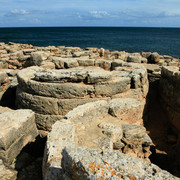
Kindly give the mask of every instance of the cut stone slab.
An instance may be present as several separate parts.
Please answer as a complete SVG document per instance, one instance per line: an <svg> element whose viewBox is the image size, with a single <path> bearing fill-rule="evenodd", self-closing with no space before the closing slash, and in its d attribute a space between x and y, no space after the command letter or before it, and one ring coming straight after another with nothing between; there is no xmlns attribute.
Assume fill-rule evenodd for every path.
<svg viewBox="0 0 180 180"><path fill-rule="evenodd" d="M82 99L62 99L58 101L58 113L61 115L66 115L67 113L80 105L82 105L88 103L97 101L102 100L109 100L109 98L86 98Z"/></svg>
<svg viewBox="0 0 180 180"><path fill-rule="evenodd" d="M86 121L91 121L95 118L99 116L102 116L108 113L108 105L107 101L103 100L100 101L87 103L83 105L81 105L75 108L67 114L66 115L65 117L75 123L79 121L79 122L82 121L82 122L84 121L88 122ZM85 117L87 118L84 118Z"/></svg>
<svg viewBox="0 0 180 180"><path fill-rule="evenodd" d="M17 96L18 94L16 101L17 107L23 108L26 109L30 108L34 111L41 114L58 115L58 103L57 105L58 99L54 98L39 96L30 94L22 91L22 90L18 88L17 91Z"/></svg>
<svg viewBox="0 0 180 180"><path fill-rule="evenodd" d="M147 69L148 73L157 72L161 71L160 70L160 66L155 64L144 64L144 67Z"/></svg>
<svg viewBox="0 0 180 180"><path fill-rule="evenodd" d="M68 58L66 59L65 57L64 62L64 67L68 68L72 68L80 66L79 65L77 60L73 58Z"/></svg>
<svg viewBox="0 0 180 180"><path fill-rule="evenodd" d="M114 80L104 82L95 84L95 93L97 97L99 95L104 96L111 96L116 94L121 93L130 89L130 81L131 79L127 77L128 78L124 77L118 77L114 78Z"/></svg>
<svg viewBox="0 0 180 180"><path fill-rule="evenodd" d="M20 152L25 145L30 142L34 141L35 137L39 134L38 133L35 122L35 116L33 111L31 110L17 110L15 111L9 112L5 112L0 114L0 158L3 159L4 163L9 165Z"/></svg>
<svg viewBox="0 0 180 180"><path fill-rule="evenodd" d="M94 66L94 64L95 60L93 59L77 59L78 62L80 66Z"/></svg>
<svg viewBox="0 0 180 180"><path fill-rule="evenodd" d="M96 68L92 69L91 71L88 71L87 83L92 84L99 83L97 82L107 81L111 79L112 77L112 73L108 71L105 71L100 68L98 68L94 69Z"/></svg>
<svg viewBox="0 0 180 180"><path fill-rule="evenodd" d="M137 100L128 98L116 98L118 99L114 99L109 102L109 113L113 116L118 118L125 122L130 123L128 124L133 124L135 123L140 124L142 123L143 103Z"/></svg>

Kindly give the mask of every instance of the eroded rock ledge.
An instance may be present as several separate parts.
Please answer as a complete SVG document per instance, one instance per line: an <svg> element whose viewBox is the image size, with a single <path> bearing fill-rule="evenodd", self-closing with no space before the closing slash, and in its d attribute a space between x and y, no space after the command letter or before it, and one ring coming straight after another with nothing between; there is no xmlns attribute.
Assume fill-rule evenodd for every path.
<svg viewBox="0 0 180 180"><path fill-rule="evenodd" d="M67 114L63 120L57 122L52 126L52 130L48 135L47 144L45 150L43 168L44 179L124 179L177 179L167 172L162 170L156 166L146 161L138 159L140 158L148 160L149 155L151 154L150 149L152 142L148 135L146 134L146 130L143 126L127 124L126 117L133 118L133 114L124 111L125 115L123 117L123 106L121 102L125 104L129 102L133 106L129 109L133 110L135 103L133 99L128 99L113 99L108 103L105 101L98 101L79 106ZM113 111L120 112L122 120L120 122L118 116L114 117L112 113ZM129 156L123 154L125 154L131 155Z"/></svg>

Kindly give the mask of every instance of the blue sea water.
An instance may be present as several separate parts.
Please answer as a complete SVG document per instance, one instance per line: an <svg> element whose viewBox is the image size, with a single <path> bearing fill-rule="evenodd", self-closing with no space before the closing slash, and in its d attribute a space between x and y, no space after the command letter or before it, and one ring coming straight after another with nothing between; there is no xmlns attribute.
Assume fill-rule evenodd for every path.
<svg viewBox="0 0 180 180"><path fill-rule="evenodd" d="M169 55L180 58L180 28L144 28L136 27L138 28L130 27L40 27L32 28L0 28L0 42L10 42L25 43L34 45L39 46L46 46L50 45L59 46L77 46L82 48L91 47L103 48L113 50L125 51L130 52L143 52L141 51L150 52L157 52L163 55Z"/></svg>

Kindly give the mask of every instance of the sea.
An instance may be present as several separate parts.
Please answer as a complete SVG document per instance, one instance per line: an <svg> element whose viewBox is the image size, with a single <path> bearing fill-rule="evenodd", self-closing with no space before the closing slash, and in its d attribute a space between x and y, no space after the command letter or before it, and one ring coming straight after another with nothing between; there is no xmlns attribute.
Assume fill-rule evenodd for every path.
<svg viewBox="0 0 180 180"><path fill-rule="evenodd" d="M131 52L157 52L162 55L169 55L180 59L180 28L160 28L126 27L27 27L25 28L0 28L0 42L4 42L6 43L11 42L31 44L37 46L47 46L51 45L56 46L68 46L79 47L83 48L90 47L104 48L105 49L122 51Z"/></svg>

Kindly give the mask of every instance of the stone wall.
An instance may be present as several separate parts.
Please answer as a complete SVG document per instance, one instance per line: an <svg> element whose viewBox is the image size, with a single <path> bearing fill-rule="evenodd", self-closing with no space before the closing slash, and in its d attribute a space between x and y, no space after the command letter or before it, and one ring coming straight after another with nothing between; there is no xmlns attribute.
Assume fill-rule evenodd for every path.
<svg viewBox="0 0 180 180"><path fill-rule="evenodd" d="M113 98L123 97L127 97L139 99L145 103L145 99L148 91L148 86L147 73L146 69L142 66L132 63L128 63L121 66L117 67L112 71L108 71L101 68L93 66L85 67L82 66L73 68L54 70L47 70L41 67L35 66L21 70L17 75L18 81L17 99L16 102L18 108L29 108L36 112L36 122L39 129L47 131L51 128L51 126L55 121L59 120L71 110L79 105L85 104L86 103L104 99L105 100L109 100ZM142 124L142 120L134 123Z"/></svg>
<svg viewBox="0 0 180 180"><path fill-rule="evenodd" d="M162 101L162 104L168 115L169 124L170 126L169 130L170 134L167 140L173 144L172 155L173 153L172 160L175 168L175 172L179 173L180 165L180 139L180 74L179 67L168 67L166 66L162 68L162 70L160 82L160 93Z"/></svg>
<svg viewBox="0 0 180 180"><path fill-rule="evenodd" d="M179 133L180 131L180 74L179 67L163 67L162 70L160 84L160 94L163 101L163 105L167 111L168 112L169 120L174 129L176 129Z"/></svg>

